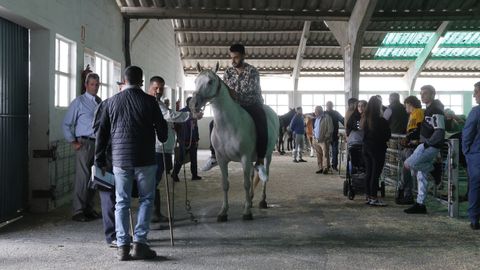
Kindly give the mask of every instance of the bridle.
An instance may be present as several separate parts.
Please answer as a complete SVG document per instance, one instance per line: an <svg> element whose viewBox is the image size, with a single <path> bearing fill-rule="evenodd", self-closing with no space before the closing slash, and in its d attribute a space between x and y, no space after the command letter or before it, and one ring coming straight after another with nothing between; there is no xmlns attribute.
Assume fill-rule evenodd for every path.
<svg viewBox="0 0 480 270"><path fill-rule="evenodd" d="M218 83L215 93L211 96L202 96L203 99L207 100L207 101L204 106L203 105L201 111L203 111L207 105L211 103L210 101L215 98L219 95L220 91L222 85L225 84L220 78L219 76L214 73Z"/></svg>

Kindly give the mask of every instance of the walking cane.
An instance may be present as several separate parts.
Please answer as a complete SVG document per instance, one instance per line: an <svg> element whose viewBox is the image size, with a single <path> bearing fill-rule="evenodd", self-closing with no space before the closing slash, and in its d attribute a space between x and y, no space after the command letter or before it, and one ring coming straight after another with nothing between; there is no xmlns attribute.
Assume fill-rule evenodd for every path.
<svg viewBox="0 0 480 270"><path fill-rule="evenodd" d="M164 146L162 143L162 147L163 153L162 152L163 158L164 167L165 179L166 190L167 204L167 211L169 226L170 234L171 246L174 246L174 239L173 234L172 219L170 203L169 186L168 176L165 159L165 153Z"/></svg>
<svg viewBox="0 0 480 270"><path fill-rule="evenodd" d="M128 209L129 213L130 229L130 237L131 239L129 240L133 241L134 230L133 227L133 221L131 208Z"/></svg>

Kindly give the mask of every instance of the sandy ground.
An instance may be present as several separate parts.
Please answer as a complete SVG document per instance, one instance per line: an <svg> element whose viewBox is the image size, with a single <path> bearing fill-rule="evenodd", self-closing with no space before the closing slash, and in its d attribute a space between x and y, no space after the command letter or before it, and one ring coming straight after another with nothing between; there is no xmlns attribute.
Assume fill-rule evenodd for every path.
<svg viewBox="0 0 480 270"><path fill-rule="evenodd" d="M239 164L230 164L230 202L229 221L225 223L216 223L216 216L221 206L222 193L219 167L202 174L203 180L194 182L188 181L188 194L197 223L191 221L184 207L185 199L185 187L183 181L175 186L175 246L171 248L168 231L152 231L149 236L152 247L162 256L153 261L137 261L119 262L115 257L115 249L110 248L104 243L101 220L85 223L78 223L70 220L70 207L66 206L47 214L30 214L19 221L0 230L0 269L221 269L480 269L480 233L470 230L467 219L451 219L446 216L446 211L435 202L429 201L429 215L411 216L403 213L404 208L393 204L393 192L387 192L387 207L377 208L365 206L360 194L352 202L342 195L343 178L337 175L315 175L316 161L308 156L307 163L293 163L291 157L276 155L274 159L267 191L268 209L258 209L258 195L254 200L253 221L242 221L244 195L242 174ZM199 151L199 167L207 157L208 151Z"/></svg>

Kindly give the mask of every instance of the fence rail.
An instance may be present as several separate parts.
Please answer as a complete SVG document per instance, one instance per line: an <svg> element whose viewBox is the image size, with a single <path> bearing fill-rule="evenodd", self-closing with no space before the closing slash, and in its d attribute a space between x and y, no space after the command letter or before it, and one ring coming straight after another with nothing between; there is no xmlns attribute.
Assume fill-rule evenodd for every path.
<svg viewBox="0 0 480 270"><path fill-rule="evenodd" d="M433 184L433 187L429 193L438 201L447 207L449 217L459 217L459 171L466 170L459 163L459 139L446 139L440 152L441 158L442 176L441 181L438 185ZM385 165L381 177L385 184L396 189L403 176L403 169L402 150L404 149L400 143L401 139L405 138L405 135L393 134L391 138L387 144L388 146L386 154ZM340 139L339 144L339 161L340 165L346 163L347 148L345 130L339 130ZM414 176L414 192L416 192L417 182Z"/></svg>

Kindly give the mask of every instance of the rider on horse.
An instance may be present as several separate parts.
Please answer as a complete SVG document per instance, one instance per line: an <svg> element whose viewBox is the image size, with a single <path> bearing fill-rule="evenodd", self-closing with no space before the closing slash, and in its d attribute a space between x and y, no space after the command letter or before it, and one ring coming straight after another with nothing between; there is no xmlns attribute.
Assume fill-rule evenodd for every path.
<svg viewBox="0 0 480 270"><path fill-rule="evenodd" d="M257 161L255 167L259 173L259 177L263 180L267 178L264 161L266 155L267 137L267 126L265 113L263 109L263 105L264 101L261 92L259 73L256 68L245 62L245 49L243 45L239 44L235 44L230 47L230 56L232 63L232 67L227 68L224 74L223 79L226 85L230 88L230 92L235 101L245 109L251 116L255 124L256 138ZM203 170L208 170L217 164L215 158L212 154Z"/></svg>

